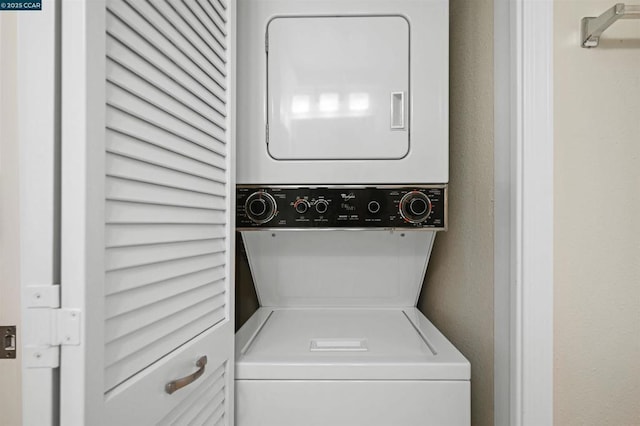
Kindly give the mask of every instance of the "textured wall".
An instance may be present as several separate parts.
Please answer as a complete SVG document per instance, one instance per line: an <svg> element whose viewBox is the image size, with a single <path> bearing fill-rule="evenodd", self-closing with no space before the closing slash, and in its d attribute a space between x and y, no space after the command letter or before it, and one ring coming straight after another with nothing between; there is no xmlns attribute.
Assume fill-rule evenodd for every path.
<svg viewBox="0 0 640 426"><path fill-rule="evenodd" d="M493 278L493 198L494 184L493 107L493 0L451 0L450 119L450 174L449 231L437 236L420 301L419 307L471 362L472 378L472 425L477 426L493 426L493 351L494 345L493 336Z"/></svg>
<svg viewBox="0 0 640 426"><path fill-rule="evenodd" d="M555 365L554 378L555 424L564 426L581 425L640 425L640 56L640 21L620 21L604 33L600 47L593 49L579 48L579 22L583 16L597 16L613 5L614 1L556 0L555 7L555 319Z"/></svg>

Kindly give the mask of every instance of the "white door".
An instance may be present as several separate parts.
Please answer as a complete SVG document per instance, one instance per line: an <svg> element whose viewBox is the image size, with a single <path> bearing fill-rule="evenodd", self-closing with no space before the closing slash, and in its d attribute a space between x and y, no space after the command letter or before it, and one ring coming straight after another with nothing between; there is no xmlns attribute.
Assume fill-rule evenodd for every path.
<svg viewBox="0 0 640 426"><path fill-rule="evenodd" d="M327 17L279 17L271 20L267 26L268 134L268 149L271 156L278 160L400 159L409 153L409 51L410 33L407 19L400 16L355 16Z"/></svg>
<svg viewBox="0 0 640 426"><path fill-rule="evenodd" d="M64 0L62 4L62 34L61 277L62 305L67 321L80 323L80 345L62 345L60 384L60 418L63 425L233 424L233 198L232 70L230 53L234 44L234 2L225 0L154 0L147 2L127 0L90 1Z"/></svg>

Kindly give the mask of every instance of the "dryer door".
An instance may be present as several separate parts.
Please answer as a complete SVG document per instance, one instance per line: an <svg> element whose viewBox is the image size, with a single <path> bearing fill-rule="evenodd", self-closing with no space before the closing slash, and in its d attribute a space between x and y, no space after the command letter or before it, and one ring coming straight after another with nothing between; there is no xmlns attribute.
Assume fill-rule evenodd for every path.
<svg viewBox="0 0 640 426"><path fill-rule="evenodd" d="M410 33L409 22L402 16L343 16L339 17L279 17L271 20L267 28L268 132L268 149L271 156L278 160L400 159L409 152L409 53Z"/></svg>

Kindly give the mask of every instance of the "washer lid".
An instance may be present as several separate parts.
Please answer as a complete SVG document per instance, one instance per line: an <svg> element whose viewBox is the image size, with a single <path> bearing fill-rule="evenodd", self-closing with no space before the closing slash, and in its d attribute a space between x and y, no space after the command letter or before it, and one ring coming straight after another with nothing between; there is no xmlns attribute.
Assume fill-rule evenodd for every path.
<svg viewBox="0 0 640 426"><path fill-rule="evenodd" d="M435 231L322 231L247 231L242 234L260 306L279 307L411 307L416 306L435 235Z"/></svg>
<svg viewBox="0 0 640 426"><path fill-rule="evenodd" d="M268 152L275 160L377 159L400 159L409 153L409 95L410 33L408 20L401 16L309 16L305 17L280 17L270 20L267 29Z"/></svg>
<svg viewBox="0 0 640 426"><path fill-rule="evenodd" d="M416 308L398 309L275 309L261 308L238 333L236 339L236 378L240 379L341 380L470 380L469 363Z"/></svg>

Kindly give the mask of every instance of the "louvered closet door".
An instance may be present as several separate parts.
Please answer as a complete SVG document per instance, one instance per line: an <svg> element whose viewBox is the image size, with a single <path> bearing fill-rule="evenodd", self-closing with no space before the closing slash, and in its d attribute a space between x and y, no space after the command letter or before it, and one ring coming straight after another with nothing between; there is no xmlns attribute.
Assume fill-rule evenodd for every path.
<svg viewBox="0 0 640 426"><path fill-rule="evenodd" d="M140 0L68 1L62 3L62 226L62 308L79 310L80 345L64 345L61 355L61 424L165 425L233 425L233 200L232 64L234 3L229 0ZM204 371L181 388L170 394L165 387L169 382ZM206 357L206 366L197 362Z"/></svg>

